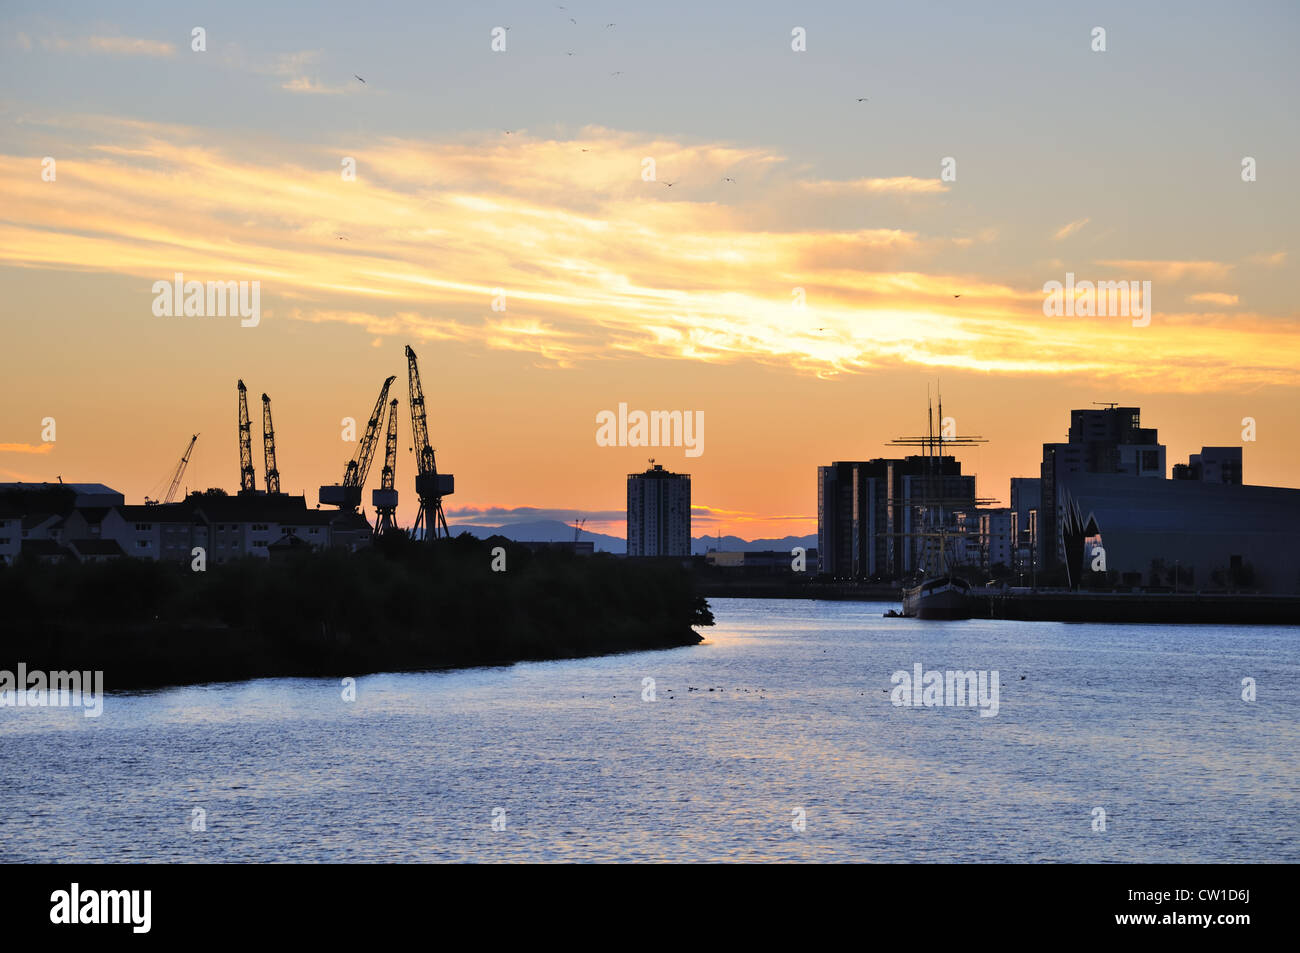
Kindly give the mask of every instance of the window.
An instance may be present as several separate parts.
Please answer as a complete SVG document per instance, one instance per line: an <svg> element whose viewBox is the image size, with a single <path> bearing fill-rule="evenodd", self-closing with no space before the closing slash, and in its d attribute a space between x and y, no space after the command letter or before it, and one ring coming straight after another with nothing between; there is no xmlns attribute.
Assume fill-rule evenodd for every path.
<svg viewBox="0 0 1300 953"><path fill-rule="evenodd" d="M137 523L134 528L138 531L151 531L153 527L151 523Z"/></svg>
<svg viewBox="0 0 1300 953"><path fill-rule="evenodd" d="M137 548L144 549L148 549L151 543L147 540L137 540Z"/></svg>

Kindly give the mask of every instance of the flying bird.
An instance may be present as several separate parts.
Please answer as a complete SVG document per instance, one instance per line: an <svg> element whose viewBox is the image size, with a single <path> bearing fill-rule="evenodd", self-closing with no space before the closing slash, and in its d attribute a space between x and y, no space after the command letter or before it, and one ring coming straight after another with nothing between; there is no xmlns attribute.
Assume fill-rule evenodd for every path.
<svg viewBox="0 0 1300 953"><path fill-rule="evenodd" d="M869 101L869 98L865 97L861 98L857 98L857 102L861 103L864 102Z"/></svg>
<svg viewBox="0 0 1300 953"><path fill-rule="evenodd" d="M955 294L957 295L953 295L954 299L959 298L962 296L959 294Z"/></svg>
<svg viewBox="0 0 1300 953"><path fill-rule="evenodd" d="M569 19L571 23L577 25L577 22L575 18L570 17Z"/></svg>
<svg viewBox="0 0 1300 953"><path fill-rule="evenodd" d="M363 78L356 74L354 74L354 78L355 78L364 84L367 82L363 79Z"/></svg>
<svg viewBox="0 0 1300 953"><path fill-rule="evenodd" d="M729 177L723 177L722 181L734 183L737 181L733 178Z"/></svg>
<svg viewBox="0 0 1300 953"><path fill-rule="evenodd" d="M617 23L607 23L605 26L606 29L612 28L616 27Z"/></svg>
<svg viewBox="0 0 1300 953"><path fill-rule="evenodd" d="M665 182L661 183L668 187L672 187L675 183L674 182L670 182L665 181Z"/></svg>
<svg viewBox="0 0 1300 953"><path fill-rule="evenodd" d="M611 78L612 77L622 75L622 71L615 71L610 73Z"/></svg>
<svg viewBox="0 0 1300 953"><path fill-rule="evenodd" d="M565 53L568 56L572 56L576 54L572 51L569 51Z"/></svg>

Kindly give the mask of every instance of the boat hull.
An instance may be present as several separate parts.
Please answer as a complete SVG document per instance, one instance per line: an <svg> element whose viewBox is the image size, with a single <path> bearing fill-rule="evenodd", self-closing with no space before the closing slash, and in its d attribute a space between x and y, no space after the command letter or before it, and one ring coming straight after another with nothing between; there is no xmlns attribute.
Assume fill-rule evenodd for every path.
<svg viewBox="0 0 1300 953"><path fill-rule="evenodd" d="M961 580L951 577L938 579L929 579L915 587L903 590L903 616L927 620L946 620L969 619L973 616L974 602L967 584Z"/></svg>

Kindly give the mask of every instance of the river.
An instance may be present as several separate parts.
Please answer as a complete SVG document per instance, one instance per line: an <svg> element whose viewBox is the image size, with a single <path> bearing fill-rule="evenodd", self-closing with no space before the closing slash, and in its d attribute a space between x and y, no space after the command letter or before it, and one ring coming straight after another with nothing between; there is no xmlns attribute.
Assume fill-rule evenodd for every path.
<svg viewBox="0 0 1300 953"><path fill-rule="evenodd" d="M881 618L885 603L718 599L704 645L681 649L486 669L360 676L351 702L337 679L274 679L108 696L100 718L60 708L0 708L0 861L17 861L822 861L1299 862L1300 628L1277 627L1104 626L992 621L934 622ZM891 675L915 667L999 672L998 713L983 717L977 707L894 706ZM1242 700L1242 678L1255 679L1255 701Z"/></svg>

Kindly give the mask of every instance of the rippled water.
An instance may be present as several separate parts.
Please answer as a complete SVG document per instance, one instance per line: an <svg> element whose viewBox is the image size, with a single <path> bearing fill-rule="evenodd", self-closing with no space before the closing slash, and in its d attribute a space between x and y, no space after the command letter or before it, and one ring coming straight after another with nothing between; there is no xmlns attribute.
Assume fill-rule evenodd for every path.
<svg viewBox="0 0 1300 953"><path fill-rule="evenodd" d="M1297 628L1073 625L990 621L931 623L881 618L883 604L718 599L707 644L687 649L453 672L361 676L356 702L343 702L337 680L276 679L109 697L98 720L70 710L0 708L0 860L344 861L539 860L1183 861L1296 861L1300 663ZM999 670L1000 712L982 719L973 708L897 708L889 703L892 671L927 668ZM1257 701L1241 700L1241 679L1257 679ZM655 678L657 701L641 700L645 677ZM194 808L206 811L206 832L191 831ZM506 830L492 830L493 808L505 808ZM1092 830L1096 807L1106 810L1107 831ZM795 808L807 814L804 832L792 829Z"/></svg>

